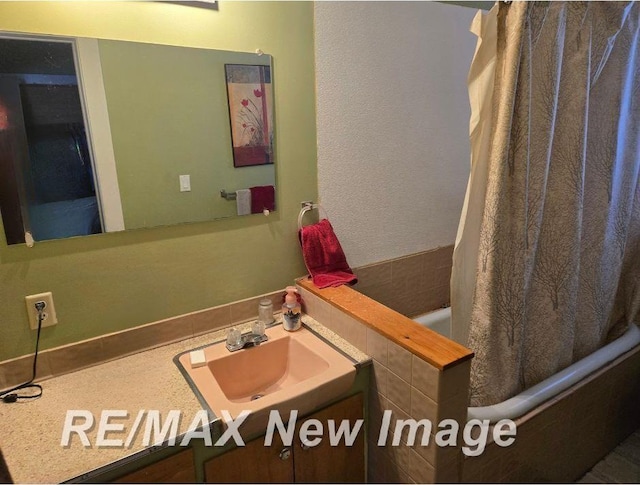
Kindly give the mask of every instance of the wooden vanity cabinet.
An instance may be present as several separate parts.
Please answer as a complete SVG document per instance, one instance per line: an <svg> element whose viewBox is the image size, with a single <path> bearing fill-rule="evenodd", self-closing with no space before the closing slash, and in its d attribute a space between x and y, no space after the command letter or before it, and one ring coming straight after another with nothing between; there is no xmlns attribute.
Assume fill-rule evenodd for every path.
<svg viewBox="0 0 640 485"><path fill-rule="evenodd" d="M363 424L352 446L345 446L344 437L339 442L338 446L331 446L328 431L328 421L334 419L338 428L342 420L347 420L351 429L358 419L363 419L363 396L359 393L298 421L295 433L294 470L295 482L300 483L364 483L365 477L364 472L365 448L364 450L365 428ZM300 439L300 428L306 419L316 419L323 423L324 431L320 444L311 448L304 447Z"/></svg>
<svg viewBox="0 0 640 485"><path fill-rule="evenodd" d="M115 483L194 483L196 479L194 461L194 454L192 448L187 449L165 458L120 477L113 482Z"/></svg>
<svg viewBox="0 0 640 485"><path fill-rule="evenodd" d="M294 477L292 464L293 459L290 447L285 447L281 441L280 436L276 433L273 440L272 446L264 446L264 437L258 438L230 451L211 459L204 464L205 478L205 483L293 483Z"/></svg>
<svg viewBox="0 0 640 485"><path fill-rule="evenodd" d="M206 483L364 483L365 475L364 424L360 430L352 446L346 446L342 438L338 446L331 446L328 431L328 420L335 420L337 428L343 420L348 420L352 428L358 419L363 419L363 395L359 393L310 415L297 420L292 446L284 447L278 432L274 433L274 441L272 446L264 446L264 437L259 438L212 459L204 463L205 479ZM300 439L300 428L308 419L317 419L322 423L324 432L320 444L310 448L304 447Z"/></svg>

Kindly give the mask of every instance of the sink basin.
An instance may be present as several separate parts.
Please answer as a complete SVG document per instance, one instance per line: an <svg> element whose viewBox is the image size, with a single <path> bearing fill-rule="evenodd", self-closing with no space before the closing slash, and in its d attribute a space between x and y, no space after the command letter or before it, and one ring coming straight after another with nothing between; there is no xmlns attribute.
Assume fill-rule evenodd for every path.
<svg viewBox="0 0 640 485"><path fill-rule="evenodd" d="M281 338L237 354L230 353L219 358L211 360L208 364L209 370L229 402L244 403L273 393L285 390L320 374L329 368L330 364L310 347L305 345L291 335L286 335Z"/></svg>
<svg viewBox="0 0 640 485"><path fill-rule="evenodd" d="M253 422L254 426L266 424L269 412L273 410L280 411L283 422L288 420L290 411L297 410L299 417L312 411L348 390L354 382L356 370L352 362L329 344L304 327L295 332L286 332L280 324L265 330L269 340L257 346L233 352L227 351L224 341L204 348L206 364L192 369L190 361L190 352L177 355L176 362L196 393L219 418L225 409L235 419L244 409L252 412L242 428Z"/></svg>

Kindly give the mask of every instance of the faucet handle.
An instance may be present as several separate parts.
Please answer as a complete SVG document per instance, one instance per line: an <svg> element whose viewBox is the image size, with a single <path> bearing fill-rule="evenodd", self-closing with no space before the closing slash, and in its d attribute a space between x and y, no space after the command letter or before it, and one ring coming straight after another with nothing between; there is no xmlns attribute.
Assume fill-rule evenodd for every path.
<svg viewBox="0 0 640 485"><path fill-rule="evenodd" d="M255 336L262 337L265 333L265 322L260 320L257 320L252 323L252 334L257 335Z"/></svg>
<svg viewBox="0 0 640 485"><path fill-rule="evenodd" d="M260 335L250 332L243 335L238 329L233 327L229 329L226 342L226 348L231 352L258 345L268 340L268 336L264 332Z"/></svg>
<svg viewBox="0 0 640 485"><path fill-rule="evenodd" d="M242 336L240 330L234 327L231 327L228 332L227 336L226 343L228 347L237 347L241 345L242 341Z"/></svg>

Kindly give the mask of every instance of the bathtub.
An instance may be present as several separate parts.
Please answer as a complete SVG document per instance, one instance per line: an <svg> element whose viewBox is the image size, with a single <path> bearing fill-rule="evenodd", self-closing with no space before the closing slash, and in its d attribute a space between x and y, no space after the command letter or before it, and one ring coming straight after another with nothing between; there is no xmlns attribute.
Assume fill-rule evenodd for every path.
<svg viewBox="0 0 640 485"><path fill-rule="evenodd" d="M468 419L479 419L494 422L504 419L514 419L522 416L537 406L559 394L570 387L623 354L640 344L640 328L636 325L631 325L624 335L556 374L515 396L503 402L490 406L468 408ZM449 338L451 334L451 308L445 308L416 317L414 321L439 333Z"/></svg>

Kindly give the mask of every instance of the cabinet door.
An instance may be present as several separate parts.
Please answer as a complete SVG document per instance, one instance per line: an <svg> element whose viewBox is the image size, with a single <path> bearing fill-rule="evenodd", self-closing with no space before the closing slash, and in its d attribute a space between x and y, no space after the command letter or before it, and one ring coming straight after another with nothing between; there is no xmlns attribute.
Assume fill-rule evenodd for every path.
<svg viewBox="0 0 640 485"><path fill-rule="evenodd" d="M364 423L352 446L346 446L343 437L338 446L331 446L328 431L328 420L334 420L337 429L342 420L348 420L350 429L354 427L357 419L363 419L363 398L361 393L353 396L298 421L296 427L294 457L295 479L296 483L364 483L364 462L365 458L364 451ZM322 441L317 446L310 448L303 447L300 438L300 428L307 419L317 419L322 423L323 427Z"/></svg>
<svg viewBox="0 0 640 485"><path fill-rule="evenodd" d="M189 448L169 457L156 462L121 477L114 481L116 483L194 483L196 478L195 474L193 450Z"/></svg>
<svg viewBox="0 0 640 485"><path fill-rule="evenodd" d="M239 447L209 460L204 465L206 483L293 483L293 458L291 449L284 446L278 433L274 433L272 446L264 446L264 436L247 443L243 447Z"/></svg>

